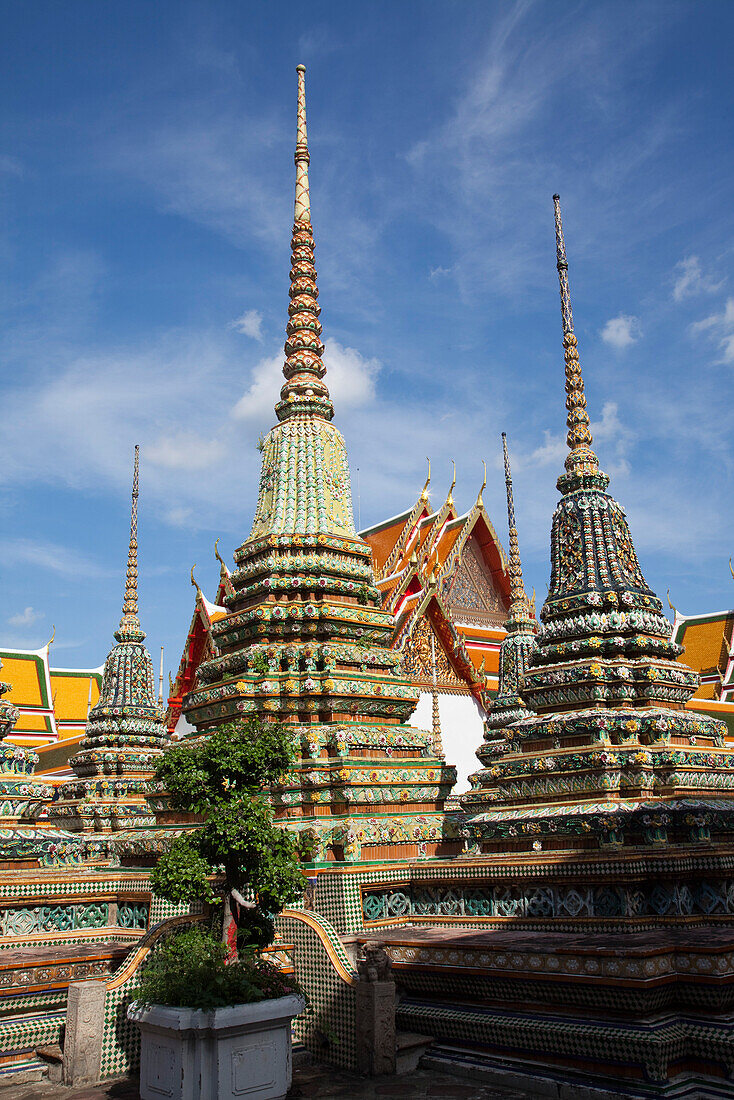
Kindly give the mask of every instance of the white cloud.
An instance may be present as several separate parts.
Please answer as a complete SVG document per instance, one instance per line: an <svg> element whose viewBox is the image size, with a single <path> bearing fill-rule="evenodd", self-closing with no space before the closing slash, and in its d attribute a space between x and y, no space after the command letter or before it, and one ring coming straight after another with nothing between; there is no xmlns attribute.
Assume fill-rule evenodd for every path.
<svg viewBox="0 0 734 1100"><path fill-rule="evenodd" d="M375 358L365 358L356 349L342 346L337 340L327 340L323 360L328 372L326 378L336 409L360 407L371 402L375 395L375 382L381 367L380 361Z"/></svg>
<svg viewBox="0 0 734 1100"><path fill-rule="evenodd" d="M52 572L62 576L101 578L118 575L120 570L109 570L79 551L58 544L37 542L30 539L19 538L15 539L0 540L0 558L7 566L20 564L34 566L40 570Z"/></svg>
<svg viewBox="0 0 734 1100"><path fill-rule="evenodd" d="M726 365L734 364L734 298L729 298L722 313L713 314L690 326L692 333L706 332L717 344L721 352L721 356L718 362Z"/></svg>
<svg viewBox="0 0 734 1100"><path fill-rule="evenodd" d="M342 346L337 340L326 341L323 359L326 369L325 379L337 411L366 405L375 398L375 382L381 366L379 360L362 356L356 349ZM283 354L277 354L259 362L254 369L250 386L234 407L232 415L239 420L261 419L272 412L279 391L284 382L282 371L284 360Z"/></svg>
<svg viewBox="0 0 734 1100"><path fill-rule="evenodd" d="M600 334L604 342L617 349L622 350L637 342L641 335L639 319L630 315L621 314L614 318L608 320Z"/></svg>
<svg viewBox="0 0 734 1100"><path fill-rule="evenodd" d="M603 407L601 419L589 423L594 444L601 443L611 455L612 461L601 461L602 465L609 474L627 473L629 467L624 455L634 434L621 421L618 414L618 405L614 402L606 402ZM557 435L546 429L544 433L544 442L526 457L519 456L517 462L513 459L513 463L517 468L555 466L562 467L568 451L565 435Z"/></svg>
<svg viewBox="0 0 734 1100"><path fill-rule="evenodd" d="M692 297L704 293L712 293L719 289L723 283L715 283L711 277L703 273L699 257L692 255L677 263L675 267L675 275L672 294L675 301L679 302L688 297Z"/></svg>
<svg viewBox="0 0 734 1100"><path fill-rule="evenodd" d="M632 36L624 22L596 8L548 23L539 18L539 7L530 0L499 6L497 17L487 19L488 38L479 40L457 80L457 94L438 104L403 156L413 173L414 187L406 192L412 205L450 241L458 291L468 300L486 292L488 286L518 299L533 285L545 285L548 278L547 232L552 223L549 180L556 180L574 212L573 257L578 260L601 240L618 255L628 247L628 236L619 234L620 224L648 231L647 212L639 202L631 218L624 195L628 180L644 177L651 161L659 159L679 134L680 120L674 104L663 102L642 119L633 109L635 59L660 32L644 15ZM577 145L574 126L587 124L592 117L598 148L592 159ZM572 72L554 63L555 57L570 50L575 59ZM583 124L575 113L581 103L589 114ZM574 124L558 129L559 117L574 118ZM618 236L610 246L613 225ZM658 197L647 194L650 206Z"/></svg>
<svg viewBox="0 0 734 1100"><path fill-rule="evenodd" d="M236 331L253 339L261 342L263 338L262 329L263 317L259 311L252 309L244 313L238 318L230 322L230 327Z"/></svg>
<svg viewBox="0 0 734 1100"><path fill-rule="evenodd" d="M187 507L180 506L170 508L165 514L166 521L173 527L186 528L190 526L193 516L192 509Z"/></svg>
<svg viewBox="0 0 734 1100"><path fill-rule="evenodd" d="M190 431L180 430L160 438L146 448L145 458L156 465L173 470L200 470L209 468L224 458L223 440L214 438L206 439Z"/></svg>
<svg viewBox="0 0 734 1100"><path fill-rule="evenodd" d="M18 157L7 154L0 154L0 173L18 177L24 176L24 167L22 162Z"/></svg>
<svg viewBox="0 0 734 1100"><path fill-rule="evenodd" d="M35 622L44 617L43 613L35 611L32 606L27 606L24 610L8 618L8 623L13 626L18 627L28 627L34 624Z"/></svg>

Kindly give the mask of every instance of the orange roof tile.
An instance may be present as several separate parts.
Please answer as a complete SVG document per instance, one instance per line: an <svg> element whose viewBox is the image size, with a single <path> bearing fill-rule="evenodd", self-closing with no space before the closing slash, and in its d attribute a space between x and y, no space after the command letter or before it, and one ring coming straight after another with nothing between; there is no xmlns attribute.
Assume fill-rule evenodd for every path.
<svg viewBox="0 0 734 1100"><path fill-rule="evenodd" d="M90 697L90 682L91 684L91 706L95 705L99 698L102 679L102 668L94 670L80 670L50 669L50 675L56 718L61 730L70 726L85 727Z"/></svg>
<svg viewBox="0 0 734 1100"><path fill-rule="evenodd" d="M405 524L412 512L412 508L406 512L364 532L362 536L369 545L372 551L374 566L377 571L381 570L398 541L403 531Z"/></svg>
<svg viewBox="0 0 734 1100"><path fill-rule="evenodd" d="M726 668L734 623L734 612L728 611L715 615L684 619L676 623L674 639L684 646L684 653L677 659L703 675L719 672L723 675ZM703 683L696 694L696 698L707 699L715 698L718 693L718 682Z"/></svg>

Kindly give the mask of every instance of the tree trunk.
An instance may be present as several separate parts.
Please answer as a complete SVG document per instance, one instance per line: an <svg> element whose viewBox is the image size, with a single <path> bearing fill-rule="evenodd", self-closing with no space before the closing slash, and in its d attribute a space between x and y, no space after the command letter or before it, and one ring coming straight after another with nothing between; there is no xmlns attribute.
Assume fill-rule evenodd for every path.
<svg viewBox="0 0 734 1100"><path fill-rule="evenodd" d="M227 962L232 962L236 961L238 957L237 944L237 921L235 915L237 903L229 891L224 894L223 909L222 940L228 951Z"/></svg>

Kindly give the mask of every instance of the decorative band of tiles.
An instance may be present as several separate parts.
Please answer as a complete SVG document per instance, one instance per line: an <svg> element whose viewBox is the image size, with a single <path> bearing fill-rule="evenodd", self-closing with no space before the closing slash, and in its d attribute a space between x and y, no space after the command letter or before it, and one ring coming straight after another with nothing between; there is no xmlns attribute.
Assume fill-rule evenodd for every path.
<svg viewBox="0 0 734 1100"><path fill-rule="evenodd" d="M122 902L113 908L109 902L97 903L89 902L69 905L40 905L32 907L7 908L0 910L0 934L4 937L23 937L40 933L102 928L109 925L111 916L116 926L129 929L143 929L147 927L149 907L146 903Z"/></svg>
<svg viewBox="0 0 734 1100"><path fill-rule="evenodd" d="M386 948L394 964L402 966L457 970L519 972L533 974L569 977L575 980L587 978L596 981L601 978L647 980L663 977L695 977L730 978L734 973L734 953L713 954L669 951L640 957L596 954L592 956L583 952L544 952L529 950L475 949L458 946L440 947L387 944Z"/></svg>
<svg viewBox="0 0 734 1100"><path fill-rule="evenodd" d="M399 888L365 889L362 896L363 915L366 923L376 923L397 918L407 920L420 917L485 918L505 917L543 919L570 918L673 917L734 915L734 879L594 886L574 885L516 885L472 886L466 883L432 886L415 884Z"/></svg>

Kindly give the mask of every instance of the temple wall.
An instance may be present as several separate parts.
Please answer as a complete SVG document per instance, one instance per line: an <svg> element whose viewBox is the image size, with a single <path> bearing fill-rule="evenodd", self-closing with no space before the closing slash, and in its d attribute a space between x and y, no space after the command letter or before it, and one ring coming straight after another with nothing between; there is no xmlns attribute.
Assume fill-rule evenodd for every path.
<svg viewBox="0 0 734 1100"><path fill-rule="evenodd" d="M483 715L472 695L439 694L439 709L443 747L447 763L455 765L457 769L457 780L452 793L460 793L469 789L468 776L481 767L475 753L483 738ZM430 731L432 727L432 694L421 692L418 704L408 724Z"/></svg>

